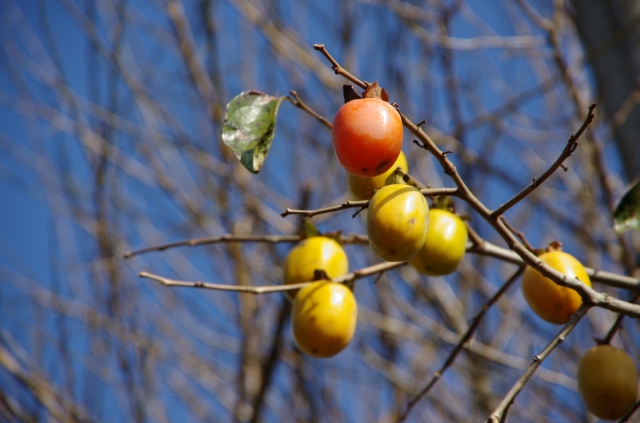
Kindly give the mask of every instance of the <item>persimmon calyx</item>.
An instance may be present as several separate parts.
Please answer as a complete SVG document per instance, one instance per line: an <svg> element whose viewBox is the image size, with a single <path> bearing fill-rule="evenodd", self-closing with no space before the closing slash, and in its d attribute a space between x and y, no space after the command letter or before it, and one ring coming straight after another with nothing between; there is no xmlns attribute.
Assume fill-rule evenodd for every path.
<svg viewBox="0 0 640 423"><path fill-rule="evenodd" d="M363 93L363 98L373 98L388 102L389 97L385 90L379 85L376 80L367 87Z"/></svg>

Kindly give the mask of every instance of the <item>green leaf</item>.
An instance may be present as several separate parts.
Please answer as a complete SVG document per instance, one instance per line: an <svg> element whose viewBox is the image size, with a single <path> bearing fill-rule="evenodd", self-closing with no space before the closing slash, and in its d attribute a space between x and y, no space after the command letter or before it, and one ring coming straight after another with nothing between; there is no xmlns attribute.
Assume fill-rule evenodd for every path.
<svg viewBox="0 0 640 423"><path fill-rule="evenodd" d="M275 133L277 112L284 97L275 97L252 90L243 92L227 103L225 118L222 131L222 139L225 145L231 148L244 166L252 173L258 173L267 157Z"/></svg>
<svg viewBox="0 0 640 423"><path fill-rule="evenodd" d="M615 231L619 234L630 229L640 230L640 180L638 180L625 194L617 205L613 214L614 218L614 225Z"/></svg>

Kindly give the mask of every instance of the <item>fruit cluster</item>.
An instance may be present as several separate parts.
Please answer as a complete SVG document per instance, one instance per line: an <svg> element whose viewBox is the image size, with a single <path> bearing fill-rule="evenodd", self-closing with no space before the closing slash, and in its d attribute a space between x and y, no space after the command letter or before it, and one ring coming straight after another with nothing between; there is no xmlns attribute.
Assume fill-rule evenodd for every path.
<svg viewBox="0 0 640 423"><path fill-rule="evenodd" d="M339 111L334 121L333 142L337 158L347 171L347 190L353 199L370 200L367 215L367 230L370 246L375 255L387 261L406 261L420 273L434 276L445 275L455 271L465 252L467 237L466 227L461 219L453 213L442 209L430 209L424 195L416 188L403 184L385 185L386 180L397 167L408 171L407 158L400 149L402 144L402 122L396 110L386 102L375 98L366 98L348 102ZM348 345L354 334L357 317L357 305L352 292L342 284L321 279L298 291L287 291L287 295L293 300L292 325L294 340L302 352L315 357L329 357L335 355ZM321 270L327 278L332 279L348 273L348 259L342 248L335 240L321 236L314 236L304 240L289 253L284 262L284 284L313 281Z"/></svg>
<svg viewBox="0 0 640 423"><path fill-rule="evenodd" d="M366 220L368 240L373 253L385 261L406 261L419 273L434 276L446 275L455 271L464 255L468 236L466 225L456 214L442 208L430 208L423 194L415 187L390 180L389 176L398 168L408 172L408 162L402 150L402 122L400 116L390 104L378 97L349 100L339 111L334 121L332 138L336 156L347 172L346 183L349 196L355 200L369 200ZM344 285L326 279L309 284L298 292L288 291L293 301L292 326L295 342L302 352L315 357L330 357L340 352L350 343L355 331L357 316L357 303L351 290ZM592 348L580 360L577 377L580 393L592 414L605 419L620 419L633 407L638 395L638 376L634 360L623 351L605 344ZM330 238L315 236L306 239L289 253L284 264L284 284L312 281L319 274L330 279L348 274L348 259L341 246ZM522 294L532 310L545 321L556 324L566 324L582 304L582 298L575 290L557 284L528 265L522 276ZM591 287L590 278L580 262L552 245L538 257L542 263Z"/></svg>

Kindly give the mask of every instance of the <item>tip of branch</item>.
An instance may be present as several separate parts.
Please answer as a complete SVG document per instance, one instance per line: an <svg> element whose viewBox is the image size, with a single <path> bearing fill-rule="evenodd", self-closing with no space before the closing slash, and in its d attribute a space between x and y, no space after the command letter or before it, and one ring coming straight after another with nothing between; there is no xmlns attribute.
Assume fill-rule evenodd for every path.
<svg viewBox="0 0 640 423"><path fill-rule="evenodd" d="M145 278L149 276L149 275L146 271L142 271L138 273L138 277Z"/></svg>
<svg viewBox="0 0 640 423"><path fill-rule="evenodd" d="M316 50L321 50L325 48L324 44L314 44L313 47Z"/></svg>
<svg viewBox="0 0 640 423"><path fill-rule="evenodd" d="M128 259L132 257L133 256L133 252L132 251L128 251L123 254L123 258L126 259Z"/></svg>

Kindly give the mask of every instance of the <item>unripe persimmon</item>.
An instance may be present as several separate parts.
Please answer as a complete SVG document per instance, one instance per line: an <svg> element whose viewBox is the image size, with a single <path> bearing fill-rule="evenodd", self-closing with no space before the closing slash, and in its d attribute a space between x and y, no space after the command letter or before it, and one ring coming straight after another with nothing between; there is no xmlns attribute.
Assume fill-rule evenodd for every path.
<svg viewBox="0 0 640 423"><path fill-rule="evenodd" d="M323 270L329 278L339 277L348 273L348 258L341 245L334 240L330 238L322 236L313 236L302 241L288 253L285 259L283 269L283 278L284 284L292 284L313 281L315 270ZM286 291L287 296L291 299L295 296L298 291Z"/></svg>
<svg viewBox="0 0 640 423"><path fill-rule="evenodd" d="M331 357L343 350L350 342L354 334L357 320L357 304L353 293L345 285L328 281L317 281L301 289L296 296L293 302L291 322L294 339L296 344L305 354L315 357Z"/></svg>
<svg viewBox="0 0 640 423"><path fill-rule="evenodd" d="M443 209L434 209L429 209L429 222L426 240L424 245L421 249L414 257L410 259L409 264L417 271L422 274L433 276L441 276L449 274L456 270L466 251L466 246L468 235L467 229L463 221L455 214Z"/></svg>
<svg viewBox="0 0 640 423"><path fill-rule="evenodd" d="M403 137L403 128L401 119L398 113L389 103L377 98L364 98L349 101L341 107L334 119L332 133L332 140L337 159L348 173L358 176L370 178L382 174L392 167L401 152Z"/></svg>
<svg viewBox="0 0 640 423"><path fill-rule="evenodd" d="M346 175L347 187L350 198L354 200L370 200L373 196L376 190L385 186L386 179L399 167L406 172L408 171L408 163L405 155L401 150L400 154L395 162L387 171L380 175L370 178L358 176L348 173Z"/></svg>
<svg viewBox="0 0 640 423"><path fill-rule="evenodd" d="M586 405L593 414L603 419L614 420L620 419L633 407L638 395L638 374L635 362L626 352L608 345L599 345L589 350L580 360L577 373L579 391Z"/></svg>
<svg viewBox="0 0 640 423"><path fill-rule="evenodd" d="M426 239L429 220L429 206L423 195L414 187L400 184L386 185L376 192L369 203L367 219L367 228L369 243L374 254L386 261L405 261L417 254L424 244Z"/></svg>
<svg viewBox="0 0 640 423"><path fill-rule="evenodd" d="M560 324L566 323L582 304L582 299L576 291L568 287L558 285L550 279L545 277L540 272L528 266L524 272L522 280L522 291L525 299L534 312L543 319L551 323ZM539 259L552 268L571 277L577 278L587 286L591 287L590 279L581 263L571 255L561 251L550 251L540 255Z"/></svg>

